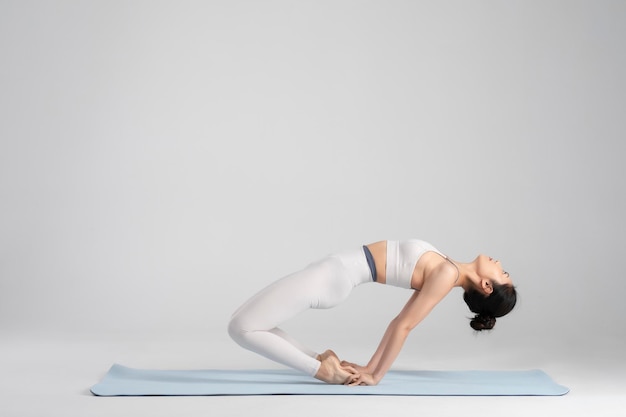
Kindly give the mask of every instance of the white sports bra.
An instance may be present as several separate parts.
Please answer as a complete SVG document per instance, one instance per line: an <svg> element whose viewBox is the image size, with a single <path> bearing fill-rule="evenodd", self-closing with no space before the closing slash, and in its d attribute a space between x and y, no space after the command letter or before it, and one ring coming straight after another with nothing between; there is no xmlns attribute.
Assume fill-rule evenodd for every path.
<svg viewBox="0 0 626 417"><path fill-rule="evenodd" d="M386 257L386 284L407 289L411 289L411 280L416 264L424 253L431 251L435 252L446 259L448 258L428 242L413 239L405 241L387 241Z"/></svg>

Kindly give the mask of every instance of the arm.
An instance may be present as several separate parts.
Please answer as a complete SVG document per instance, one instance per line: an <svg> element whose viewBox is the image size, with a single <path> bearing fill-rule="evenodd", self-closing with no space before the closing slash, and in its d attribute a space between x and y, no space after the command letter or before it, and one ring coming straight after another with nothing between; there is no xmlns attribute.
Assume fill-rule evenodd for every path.
<svg viewBox="0 0 626 417"><path fill-rule="evenodd" d="M368 369L369 373L374 373L387 346L392 335L394 329L397 324L398 316L392 320L388 326L378 347L374 354L368 363L366 368ZM413 299L417 293L416 291L412 296L411 299Z"/></svg>
<svg viewBox="0 0 626 417"><path fill-rule="evenodd" d="M379 344L377 349L366 366L364 367L358 365L347 361L343 361L340 363L344 366L351 366L357 370L364 373L373 374L377 367L379 362L392 334L394 326L398 319L398 316L391 321L386 330Z"/></svg>
<svg viewBox="0 0 626 417"><path fill-rule="evenodd" d="M448 279L444 276L438 275L425 282L421 291L413 294L397 317L392 320L385 333L378 348L372 357L366 368L370 373L363 373L351 380L350 385L375 385L383 378L397 357L410 331L418 325L449 292L454 284L454 277Z"/></svg>

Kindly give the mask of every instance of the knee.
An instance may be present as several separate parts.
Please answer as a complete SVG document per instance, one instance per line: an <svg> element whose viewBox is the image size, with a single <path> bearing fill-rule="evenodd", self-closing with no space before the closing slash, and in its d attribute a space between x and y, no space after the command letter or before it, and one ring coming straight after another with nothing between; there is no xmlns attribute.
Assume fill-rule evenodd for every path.
<svg viewBox="0 0 626 417"><path fill-rule="evenodd" d="M244 344L245 336L247 332L243 327L241 319L236 315L230 319L228 326L228 332L231 338L240 345Z"/></svg>

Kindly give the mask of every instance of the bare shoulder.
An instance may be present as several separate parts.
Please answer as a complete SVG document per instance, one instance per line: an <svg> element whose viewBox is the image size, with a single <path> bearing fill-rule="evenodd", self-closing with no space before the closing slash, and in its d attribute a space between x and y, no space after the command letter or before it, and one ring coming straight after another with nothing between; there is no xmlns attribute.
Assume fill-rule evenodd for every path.
<svg viewBox="0 0 626 417"><path fill-rule="evenodd" d="M458 278L458 274L459 272L456 266L448 260L440 257L441 261L434 264L425 276L424 284L429 284L435 286L447 287L450 288L454 286Z"/></svg>
<svg viewBox="0 0 626 417"><path fill-rule="evenodd" d="M455 283L458 277L459 273L458 268L450 261L446 259L438 268L438 274L447 280L450 279Z"/></svg>

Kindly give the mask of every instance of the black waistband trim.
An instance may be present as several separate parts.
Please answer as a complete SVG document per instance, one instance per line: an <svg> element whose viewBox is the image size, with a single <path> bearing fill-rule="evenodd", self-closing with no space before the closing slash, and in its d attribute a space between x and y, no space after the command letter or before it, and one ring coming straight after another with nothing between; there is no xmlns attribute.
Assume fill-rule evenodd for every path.
<svg viewBox="0 0 626 417"><path fill-rule="evenodd" d="M373 281L376 282L377 280L377 276L375 262L373 256L371 252L367 246L363 246L363 248L367 261L368 265L370 269Z"/></svg>

